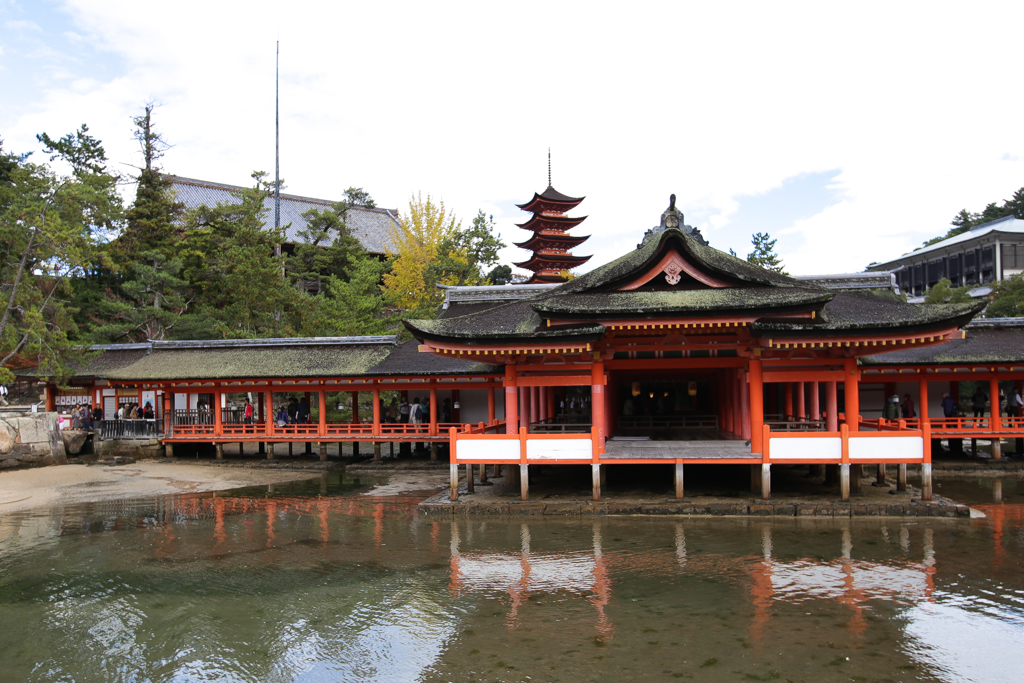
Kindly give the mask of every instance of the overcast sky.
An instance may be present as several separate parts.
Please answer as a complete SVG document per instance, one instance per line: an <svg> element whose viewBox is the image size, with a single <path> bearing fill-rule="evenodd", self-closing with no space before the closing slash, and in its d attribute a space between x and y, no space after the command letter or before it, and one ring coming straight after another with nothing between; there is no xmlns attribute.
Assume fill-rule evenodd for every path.
<svg viewBox="0 0 1024 683"><path fill-rule="evenodd" d="M547 148L552 147L555 188L587 199L574 213L590 216L575 232L594 235L576 253L595 255L585 270L632 250L676 193L687 223L699 227L713 247L747 253L752 232L768 231L791 274L861 271L871 261L892 259L945 230L958 209L978 210L1024 186L1020 27L1024 22L1024 3L554 2L457 3L151 2L105 0L0 0L0 137L8 151L37 150L36 133L64 134L85 123L104 141L115 168L129 173L140 157L131 137L131 118L149 101L157 102L156 125L173 146L163 161L170 174L245 185L252 170L274 171L274 43L281 40L281 169L287 192L336 200L349 185L366 188L381 206L406 211L413 192L440 198L467 224L480 208L494 215L506 242L523 241L528 234L513 225L529 217L514 207L547 186ZM509 247L503 260L525 260L526 252Z"/></svg>

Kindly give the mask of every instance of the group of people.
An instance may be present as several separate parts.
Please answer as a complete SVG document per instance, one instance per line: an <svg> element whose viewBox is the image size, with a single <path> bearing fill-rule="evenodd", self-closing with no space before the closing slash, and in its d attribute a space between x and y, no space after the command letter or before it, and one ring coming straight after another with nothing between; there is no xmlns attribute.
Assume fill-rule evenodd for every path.
<svg viewBox="0 0 1024 683"><path fill-rule="evenodd" d="M122 420L134 420L143 419L150 420L155 419L155 413L151 402L147 401L141 409L138 404L130 403L125 403L119 408L116 414L116 418Z"/></svg>
<svg viewBox="0 0 1024 683"><path fill-rule="evenodd" d="M883 409L883 417L887 420L909 419L917 417L916 405L909 394L905 394L901 403L899 395L895 394L888 398Z"/></svg>
<svg viewBox="0 0 1024 683"><path fill-rule="evenodd" d="M306 424L310 422L311 410L308 399L304 398L300 402L298 398L293 396L287 403L281 405L276 414L275 420L278 426L284 426L290 424ZM245 418L246 423L251 423L253 420L253 414L252 405L249 399L246 399Z"/></svg>
<svg viewBox="0 0 1024 683"><path fill-rule="evenodd" d="M59 415L59 426L61 429L84 430L89 430L93 429L93 425L102 421L103 417L102 409L97 406L94 410L87 402L73 408L70 415Z"/></svg>
<svg viewBox="0 0 1024 683"><path fill-rule="evenodd" d="M1024 399L1019 389L1014 388L1008 398L1004 391L1000 390L997 400L998 413L1010 418L1024 418ZM990 397L979 386L969 400L973 418L979 418L984 416L988 409L991 415ZM943 415L948 418L959 417L966 417L966 410L949 394L944 392L942 402Z"/></svg>

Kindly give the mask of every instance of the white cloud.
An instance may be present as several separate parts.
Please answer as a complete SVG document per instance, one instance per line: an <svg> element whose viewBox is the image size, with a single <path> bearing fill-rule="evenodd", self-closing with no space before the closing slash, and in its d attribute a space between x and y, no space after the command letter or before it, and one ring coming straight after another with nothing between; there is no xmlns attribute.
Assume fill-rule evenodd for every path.
<svg viewBox="0 0 1024 683"><path fill-rule="evenodd" d="M992 40L991 26L1016 26L1024 11L1016 6L974 7L961 13L923 12L914 5L636 4L625 11L612 4L365 3L360 6L293 3L286 11L257 1L244 6L181 2L172 10L125 2L69 0L77 34L124 67L104 79L80 65L76 79L95 78L88 86L52 84L25 95L31 103L12 120L0 120L8 149L28 148L41 129L58 134L87 121L116 161L135 162L129 119L147 100L159 100L158 126L174 146L164 161L171 173L244 184L251 169L273 170L273 41L281 39L282 172L292 192L335 198L350 184L366 187L382 205L404 209L416 190L442 197L467 223L480 207L495 215L507 242L527 236L513 225L526 217L510 207L546 185L546 150L553 147L555 186L564 193L588 195L579 212L590 216L579 231L594 234L595 265L630 249L657 220L673 191L686 215L709 215L701 229L718 248L739 198L764 193L801 174L840 168L841 201L790 227L783 258L791 272L847 271L903 253L943 230L959 208L978 209L1024 185L1023 143L1014 40ZM510 248L507 258L521 261L526 253Z"/></svg>

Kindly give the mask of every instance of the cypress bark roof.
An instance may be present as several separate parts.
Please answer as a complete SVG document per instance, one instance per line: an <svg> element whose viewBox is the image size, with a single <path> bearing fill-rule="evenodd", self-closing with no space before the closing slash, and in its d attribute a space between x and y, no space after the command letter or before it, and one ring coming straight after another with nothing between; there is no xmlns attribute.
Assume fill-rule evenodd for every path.
<svg viewBox="0 0 1024 683"><path fill-rule="evenodd" d="M908 304L892 292L832 290L759 267L708 246L680 229L668 229L653 235L632 252L571 281L522 300L485 311L439 320L409 320L404 323L419 338L437 340L449 339L463 343L475 339L519 340L592 337L604 333L602 322L617 319L744 315L778 316L796 312L814 312L814 319L799 322L767 321L751 324L751 332L756 336L787 334L795 336L884 333L898 329L910 332L962 326L981 310L982 304L942 305ZM643 290L615 291L655 268L672 249L700 272L730 286L676 288L666 285L645 285ZM547 318L580 320L580 325L566 328L547 326Z"/></svg>
<svg viewBox="0 0 1024 683"><path fill-rule="evenodd" d="M1016 327L986 327L976 328L968 326L964 339L955 339L938 346L914 347L860 358L860 364L869 366L888 365L943 365L1003 363L1024 363L1024 326ZM971 379L965 375L964 379Z"/></svg>
<svg viewBox="0 0 1024 683"><path fill-rule="evenodd" d="M416 341L397 344L394 337L389 337L338 338L239 340L208 342L161 342L129 345L138 348L94 347L73 377L80 379L90 378L139 382L244 379L285 379L382 376L476 374L499 374L501 367L418 353ZM18 374L27 377L37 376L33 371Z"/></svg>

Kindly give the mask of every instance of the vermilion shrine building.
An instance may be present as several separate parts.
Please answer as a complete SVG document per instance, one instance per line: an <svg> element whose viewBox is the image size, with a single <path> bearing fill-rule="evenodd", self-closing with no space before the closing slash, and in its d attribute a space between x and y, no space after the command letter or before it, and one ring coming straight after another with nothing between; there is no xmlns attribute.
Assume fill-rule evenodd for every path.
<svg viewBox="0 0 1024 683"><path fill-rule="evenodd" d="M923 498L931 498L931 447L933 437L1024 437L1020 423L998 415L971 420L939 417L938 399L963 379L988 381L991 395L998 395L998 381L1024 379L1023 328L1003 322L964 330L982 305L913 305L905 303L884 274L799 279L768 271L710 247L672 204L634 252L565 283L545 284L553 272L573 263L556 252L578 246L565 213L580 202L549 189L522 207L534 213L529 222L536 285L451 288L438 319L406 321L415 341L399 344L395 337L166 342L100 347L67 390L48 386L48 408L57 408L67 395L103 405L108 418L118 401L154 401L160 438L168 445L214 443L220 456L226 443L257 441L274 458L274 444L317 443L347 442L380 444L410 442L448 444L454 497L462 464L486 477L485 465L500 466L527 497L530 465L590 466L595 500L609 466L674 464L676 496L682 498L686 464L710 464L751 469L751 488L770 497L772 466L810 465L838 482L845 499L865 466L899 465L899 485L906 486L906 464L921 465ZM423 424L398 423L387 416L386 392L429 398L430 413ZM314 418L305 424L276 425L273 410L285 396L303 396L312 404ZM911 393L924 414L916 419L888 421L878 418L884 395ZM239 398L252 396L257 419L247 425L238 412ZM373 397L360 413L358 395ZM339 421L341 405L355 406ZM441 419L446 398L452 415Z"/></svg>

